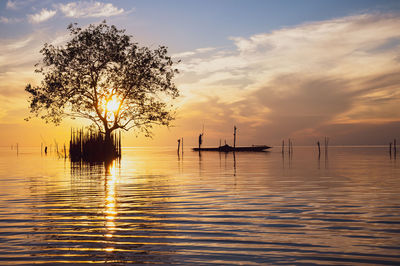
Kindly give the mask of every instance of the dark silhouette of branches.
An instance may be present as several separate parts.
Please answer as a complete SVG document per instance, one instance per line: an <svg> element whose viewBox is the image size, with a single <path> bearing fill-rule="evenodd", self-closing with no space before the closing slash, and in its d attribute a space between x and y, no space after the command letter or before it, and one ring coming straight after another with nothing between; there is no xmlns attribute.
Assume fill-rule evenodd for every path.
<svg viewBox="0 0 400 266"><path fill-rule="evenodd" d="M36 71L44 76L40 86L34 87L28 84L25 90L29 93L30 110L32 114L57 125L66 117L90 119L96 128L108 138L115 129L129 130L134 128L144 132L146 136L151 136L152 125L162 125L169 126L174 117L172 106L167 100L178 96L179 92L173 81L174 76L179 72L175 67L176 63L168 56L166 46L160 46L154 50L140 46L132 40L132 36L126 35L124 30L119 30L114 26L110 26L104 21L98 25L91 25L85 29L79 28L76 23L68 26L71 38L64 46L56 46L46 43L41 51L43 58L36 66Z"/></svg>

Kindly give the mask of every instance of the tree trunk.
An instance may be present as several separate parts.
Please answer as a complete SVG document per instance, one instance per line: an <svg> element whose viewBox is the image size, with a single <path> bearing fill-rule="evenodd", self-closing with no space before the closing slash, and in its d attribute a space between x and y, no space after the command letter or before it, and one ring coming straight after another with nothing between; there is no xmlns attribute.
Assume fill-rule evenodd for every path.
<svg viewBox="0 0 400 266"><path fill-rule="evenodd" d="M106 155L106 157L114 157L115 153L114 155L115 152L111 136L111 131L107 130L106 129L104 140L104 151Z"/></svg>

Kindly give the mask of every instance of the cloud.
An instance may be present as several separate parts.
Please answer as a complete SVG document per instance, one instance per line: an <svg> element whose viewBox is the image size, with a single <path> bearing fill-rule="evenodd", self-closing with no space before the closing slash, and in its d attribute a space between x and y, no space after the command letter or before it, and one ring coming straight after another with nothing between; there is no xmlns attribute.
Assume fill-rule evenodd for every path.
<svg viewBox="0 0 400 266"><path fill-rule="evenodd" d="M18 23L22 21L22 19L18 18L9 18L1 16L0 17L0 23L7 24L9 24Z"/></svg>
<svg viewBox="0 0 400 266"><path fill-rule="evenodd" d="M10 19L6 17L0 16L0 23L2 23L6 24L11 23L11 19Z"/></svg>
<svg viewBox="0 0 400 266"><path fill-rule="evenodd" d="M17 9L17 5L16 1L14 1L8 0L6 4L6 8L9 9L13 9L13 10Z"/></svg>
<svg viewBox="0 0 400 266"><path fill-rule="evenodd" d="M35 23L34 24L43 22L51 18L55 15L57 11L55 10L49 10L45 8L43 8L39 13L28 15L28 18L31 23Z"/></svg>
<svg viewBox="0 0 400 266"><path fill-rule="evenodd" d="M71 2L67 4L59 4L59 8L63 14L67 17L77 18L94 17L108 17L118 15L124 13L124 9L115 7L112 3L106 3L90 1L83 1L81 2Z"/></svg>
<svg viewBox="0 0 400 266"><path fill-rule="evenodd" d="M30 6L37 0L8 0L6 4L6 9L11 10L19 10L24 8L28 6Z"/></svg>
<svg viewBox="0 0 400 266"><path fill-rule="evenodd" d="M4 45L1 45L0 47L2 46L7 50L10 51L20 49L25 47L31 42L33 38L32 36L27 36L29 37L23 38L9 42L3 46Z"/></svg>
<svg viewBox="0 0 400 266"><path fill-rule="evenodd" d="M24 90L26 85L29 83L34 84L40 84L40 75L34 72L34 64L38 62L40 58L40 54L39 52L44 43L57 34L51 33L51 37L42 31L34 31L36 32L14 39L0 39L0 102L2 103L0 107L0 123L8 123L11 121L19 121L23 122L23 118L27 117L27 95ZM24 110L23 114L21 111L17 112L17 110Z"/></svg>
<svg viewBox="0 0 400 266"><path fill-rule="evenodd" d="M58 11L62 13L66 17L78 18L97 17L108 17L118 15L125 13L125 9L116 7L110 3L105 3L90 1L80 1L78 2L71 2L66 4L62 4L54 5L54 10L43 8L39 13L28 15L28 19L31 23L35 24L43 22L55 16ZM5 23L10 23L14 20L3 17L0 17L0 22ZM10 4L15 7L15 2L14 4Z"/></svg>
<svg viewBox="0 0 400 266"><path fill-rule="evenodd" d="M43 46L43 43L47 42L56 41L61 44L64 39L65 32L53 33L55 32L47 33L41 30L38 30L30 34L14 39L0 39L0 96L9 97L10 99L21 100L25 102L25 98L20 98L24 93L24 89L27 83L39 84L40 75L35 73L34 72L34 64L40 60L41 56L40 51Z"/></svg>
<svg viewBox="0 0 400 266"><path fill-rule="evenodd" d="M14 39L4 39L0 40L0 49L2 52L0 55L0 68L9 69L5 66L9 66L20 60L26 61L26 57L19 56L17 55L25 51L32 54L33 49L37 48L33 41L35 36L31 35L28 35L20 38Z"/></svg>
<svg viewBox="0 0 400 266"><path fill-rule="evenodd" d="M200 48L193 50L195 51L190 51L179 53L173 54L172 56L177 58L181 58L193 56L202 54L210 52L216 50L216 48L214 47L208 47L204 48Z"/></svg>
<svg viewBox="0 0 400 266"><path fill-rule="evenodd" d="M235 46L235 50L214 50L203 56L194 52L189 54L180 66L181 74L179 86L183 89L187 104L184 108L186 114L183 120L193 126L193 121L207 119L207 123L219 128L230 128L234 122L242 128L242 142L250 144L253 139L271 139L278 143L279 139L290 136L298 138L305 142L327 133L324 129L329 128L331 132L337 134L329 125L350 124L354 126L371 123L392 123L400 119L400 89L400 46L399 37L400 17L395 14L364 14L304 24L267 33L256 34L248 38L240 37L230 38ZM216 109L224 109L225 120L214 114ZM189 111L190 108L200 108L194 113Z"/></svg>

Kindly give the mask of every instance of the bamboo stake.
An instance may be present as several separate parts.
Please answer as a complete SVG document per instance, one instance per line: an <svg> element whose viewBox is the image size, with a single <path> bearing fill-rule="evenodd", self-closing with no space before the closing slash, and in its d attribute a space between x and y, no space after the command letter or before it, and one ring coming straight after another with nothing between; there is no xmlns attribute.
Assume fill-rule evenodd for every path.
<svg viewBox="0 0 400 266"><path fill-rule="evenodd" d="M236 146L236 131L237 129L235 125L234 128L234 150Z"/></svg>

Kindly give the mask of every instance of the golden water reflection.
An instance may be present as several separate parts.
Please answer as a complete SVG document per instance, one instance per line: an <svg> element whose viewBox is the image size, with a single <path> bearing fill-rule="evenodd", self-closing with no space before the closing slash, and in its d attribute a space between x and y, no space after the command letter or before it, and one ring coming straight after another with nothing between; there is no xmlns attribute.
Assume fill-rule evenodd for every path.
<svg viewBox="0 0 400 266"><path fill-rule="evenodd" d="M329 167L325 167L313 150L297 148L291 157L283 157L280 151L256 154L245 153L229 154L185 152L185 158L178 157L175 150L154 150L125 149L122 159L107 165L72 165L55 157L24 154L13 157L6 153L0 155L0 229L2 236L0 250L1 264L15 264L58 263L79 264L101 263L118 265L153 264L228 264L234 262L238 264L334 264L342 262L351 265L369 262L399 265L400 203L400 162L390 159L385 149L333 149L329 155Z"/></svg>
<svg viewBox="0 0 400 266"><path fill-rule="evenodd" d="M117 161L114 160L107 168L105 172L105 193L104 206L105 228L106 230L105 237L110 240L115 232L116 228L115 220L117 216L116 199L116 186L117 180L116 169ZM106 247L104 251L111 252L114 250L114 247Z"/></svg>

